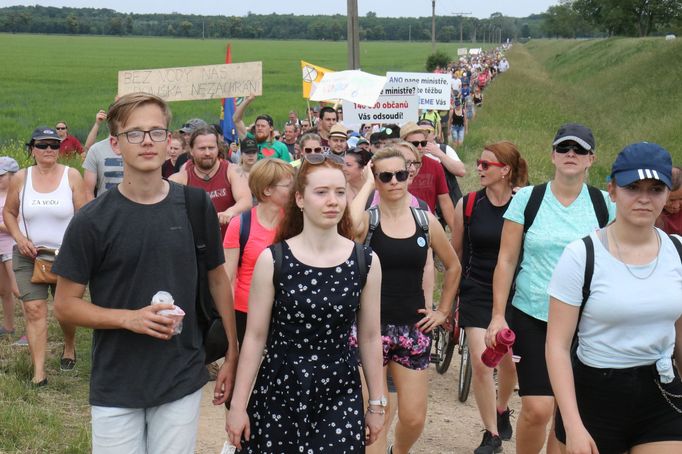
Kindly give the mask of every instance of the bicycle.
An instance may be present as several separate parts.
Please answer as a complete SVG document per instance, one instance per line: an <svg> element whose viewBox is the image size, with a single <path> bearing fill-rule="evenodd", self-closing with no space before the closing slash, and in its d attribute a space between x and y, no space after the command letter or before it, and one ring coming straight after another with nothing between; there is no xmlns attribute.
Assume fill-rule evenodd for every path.
<svg viewBox="0 0 682 454"><path fill-rule="evenodd" d="M436 371L440 374L445 374L449 367L456 347L460 356L460 368L458 380L458 398L460 402L466 402L470 391L472 375L472 368L466 336L466 332L459 324L459 299L457 299L450 314L448 316L444 324L434 329L433 336L432 361L435 365Z"/></svg>

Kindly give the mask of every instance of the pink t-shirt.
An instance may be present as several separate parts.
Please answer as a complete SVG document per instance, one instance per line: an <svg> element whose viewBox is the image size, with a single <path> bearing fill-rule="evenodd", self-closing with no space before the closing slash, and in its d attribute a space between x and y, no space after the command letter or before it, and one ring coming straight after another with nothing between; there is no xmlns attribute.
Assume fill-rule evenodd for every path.
<svg viewBox="0 0 682 454"><path fill-rule="evenodd" d="M257 207L251 208L251 223L249 236L243 252L241 265L236 272L236 277L234 285L234 309L243 312L248 312L248 303L249 291L254 268L257 260L261 252L273 243L276 233L276 229L269 230L263 227L258 220L257 211ZM230 222L225 235L223 246L226 249L239 248L239 237L241 216L236 216Z"/></svg>

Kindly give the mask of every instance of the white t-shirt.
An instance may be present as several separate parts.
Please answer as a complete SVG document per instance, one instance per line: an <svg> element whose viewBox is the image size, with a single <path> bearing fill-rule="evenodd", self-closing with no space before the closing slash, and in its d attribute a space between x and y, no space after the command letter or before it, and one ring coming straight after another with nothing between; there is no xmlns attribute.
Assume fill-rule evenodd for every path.
<svg viewBox="0 0 682 454"><path fill-rule="evenodd" d="M647 276L654 271L648 279L637 279L630 274L624 263L612 256L595 233L590 234L594 244L595 258L590 297L586 303L579 326L579 343L576 355L582 363L594 368L626 368L653 364L660 360L669 360L673 352L675 339L675 321L682 316L682 263L673 243L663 231L657 229L661 240L661 247L657 265L655 260L645 265L627 265L636 276ZM554 271L548 289L549 295L567 304L580 307L582 300L582 291L586 258L586 249L581 239L567 245Z"/></svg>
<svg viewBox="0 0 682 454"><path fill-rule="evenodd" d="M447 156L457 161L461 161L461 160L458 156L458 155L454 149L448 145L446 145L445 148L445 152ZM425 155L430 158L440 163L440 159L430 153L426 153Z"/></svg>
<svg viewBox="0 0 682 454"><path fill-rule="evenodd" d="M451 80L451 87L453 91L455 91L460 92L462 83L460 79L455 77L454 76Z"/></svg>

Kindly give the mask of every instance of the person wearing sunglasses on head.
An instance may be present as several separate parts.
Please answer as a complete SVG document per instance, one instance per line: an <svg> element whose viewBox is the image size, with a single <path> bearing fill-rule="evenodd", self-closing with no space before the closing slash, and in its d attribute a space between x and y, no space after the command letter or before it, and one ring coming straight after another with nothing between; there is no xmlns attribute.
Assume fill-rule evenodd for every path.
<svg viewBox="0 0 682 454"><path fill-rule="evenodd" d="M510 355L506 355L497 367L497 388L493 374L494 369L486 366L481 360L481 355L485 349L485 334L491 319L493 295L493 274L497 261L505 213L512 199L514 188L526 186L528 177L527 164L513 143L504 141L486 145L477 162L477 171L482 189L462 196L455 209L455 229L452 236L453 244L462 264L463 271L459 291L459 324L465 328L473 370L473 389L484 429L483 441L473 453L482 454L496 452L502 448L502 440L510 440L513 432L508 405L516 382L516 371Z"/></svg>
<svg viewBox="0 0 682 454"><path fill-rule="evenodd" d="M74 154L83 155L84 150L80 141L75 137L68 133L69 128L65 121L58 121L55 126L55 130L61 139L60 146L60 156L68 156Z"/></svg>
<svg viewBox="0 0 682 454"><path fill-rule="evenodd" d="M226 427L230 441L245 453L274 454L300 452L360 453L376 440L384 425L385 410L383 405L381 359L380 308L381 267L377 256L367 247L352 242L353 229L348 212L345 193L346 181L342 169L343 159L333 154L310 153L303 155L303 163L294 178L289 200L273 246L263 250L256 262L251 283L248 320ZM352 326L356 321L360 340L359 354L365 365L363 370L370 398L369 405L364 407L356 355L349 342Z"/></svg>
<svg viewBox="0 0 682 454"><path fill-rule="evenodd" d="M682 384L679 373L682 369L682 246L680 236L669 236L655 227L656 218L661 213L672 185L672 160L669 152L657 144L641 142L626 146L617 156L612 166L608 191L616 206L617 215L614 222L567 246L558 262L549 285L550 303L546 352L551 382L557 399L556 436L568 453L587 453L676 454L682 452Z"/></svg>
<svg viewBox="0 0 682 454"><path fill-rule="evenodd" d="M505 213L499 254L493 277L493 309L485 340L487 346L495 347L497 332L508 327L506 313L507 304L514 286L510 324L516 335L514 354L520 356L517 371L522 406L516 429L516 452L532 454L539 453L545 443L547 425L552 417L555 403L545 360L545 344L549 303L547 288L553 270L565 246L613 220L615 213L614 207L606 192L587 186L585 182L587 172L594 162L595 141L591 130L584 125L569 123L560 127L553 140L551 158L555 168L554 178L546 184L519 189ZM547 452L551 454L558 453L559 447L555 436L550 433Z"/></svg>
<svg viewBox="0 0 682 454"><path fill-rule="evenodd" d="M418 208L411 207L407 181L409 177L406 160L401 151L389 146L372 156L371 169L380 198L377 206L365 212L361 203L355 203L352 208L352 215L357 241L368 244L381 260L382 272L381 295L381 332L383 344L384 378L389 370L397 389L398 418L393 445L387 451L396 454L406 454L420 437L425 423L428 393L428 368L430 361L431 331L443 323L449 313L459 281L461 267L442 227L433 215ZM445 268L440 303L436 309L426 308L422 279L430 247L441 260Z"/></svg>
<svg viewBox="0 0 682 454"><path fill-rule="evenodd" d="M11 181L3 211L3 217L6 228L16 242L12 255L13 266L26 320L26 330L33 368L32 383L37 386L47 385L45 363L47 352L48 322L48 291L55 295L56 283L34 283L33 277L36 258L54 260L70 221L86 200L82 177L77 170L58 163L61 138L55 130L45 127L38 127L33 132L27 147L28 151L35 161L34 165L17 172ZM60 370L72 371L76 366L75 326L68 323L60 323L64 336L64 346L60 361Z"/></svg>

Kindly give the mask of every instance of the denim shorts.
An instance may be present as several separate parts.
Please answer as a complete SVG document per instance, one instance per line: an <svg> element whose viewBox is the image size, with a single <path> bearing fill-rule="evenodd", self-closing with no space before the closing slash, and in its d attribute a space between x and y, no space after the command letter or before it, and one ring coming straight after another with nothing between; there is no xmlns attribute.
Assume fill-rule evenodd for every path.
<svg viewBox="0 0 682 454"><path fill-rule="evenodd" d="M453 140L455 141L462 142L464 139L465 128L462 126L453 125L451 128L451 135Z"/></svg>

